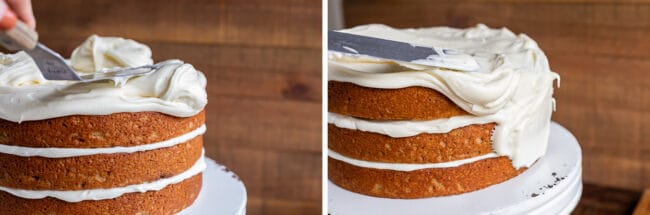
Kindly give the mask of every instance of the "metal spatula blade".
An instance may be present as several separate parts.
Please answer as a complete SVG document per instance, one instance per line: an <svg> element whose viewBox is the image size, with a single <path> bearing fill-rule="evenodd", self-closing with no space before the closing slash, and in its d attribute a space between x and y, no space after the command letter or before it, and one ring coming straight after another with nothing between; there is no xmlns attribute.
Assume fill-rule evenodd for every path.
<svg viewBox="0 0 650 215"><path fill-rule="evenodd" d="M42 44L38 43L33 49L24 51L31 56L39 68L42 74L46 79L51 80L75 80L79 81L82 80L70 66L66 62L59 54L53 51Z"/></svg>
<svg viewBox="0 0 650 215"><path fill-rule="evenodd" d="M137 76L142 76L154 72L159 69L165 66L170 65L177 65L184 64L180 61L167 61L151 65L145 65L136 67L122 68L118 68L110 69L102 71L98 71L92 74L84 75L79 76L80 80L85 82L103 80L109 80L122 79Z"/></svg>
<svg viewBox="0 0 650 215"><path fill-rule="evenodd" d="M42 44L38 42L38 34L17 18L16 14L0 0L0 44L10 50L23 50L32 57L45 79L50 80L66 80L88 82L109 79L122 82L130 77L144 75L152 72L165 65L171 64L169 61L154 65L149 65L132 68L119 68L95 72L94 74L79 76L71 66L66 62L62 56Z"/></svg>
<svg viewBox="0 0 650 215"><path fill-rule="evenodd" d="M67 80L89 82L103 80L108 80L123 79L131 77L145 75L155 71L164 66L174 64L182 64L179 62L164 62L152 65L146 65L137 67L108 69L85 75L78 75L72 67L57 53L51 50L45 46L39 43L34 49L26 51L33 59L39 68L44 77L49 80Z"/></svg>
<svg viewBox="0 0 650 215"><path fill-rule="evenodd" d="M466 71L474 71L479 69L479 65L473 57L460 51L451 49L436 47L429 47L395 41L358 35L334 31L328 31L328 50L343 53L355 55L362 55L385 59L407 62L424 65Z"/></svg>

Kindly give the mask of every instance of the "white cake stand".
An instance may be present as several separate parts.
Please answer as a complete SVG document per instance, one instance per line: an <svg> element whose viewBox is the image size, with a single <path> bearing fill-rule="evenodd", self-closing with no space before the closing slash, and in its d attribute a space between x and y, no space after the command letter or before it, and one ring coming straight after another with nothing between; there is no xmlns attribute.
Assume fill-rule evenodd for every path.
<svg viewBox="0 0 650 215"><path fill-rule="evenodd" d="M343 189L329 182L328 186L329 204L328 210L331 215L377 215L398 214L402 215L417 214L569 214L575 207L582 193L582 185L581 150L575 137L566 129L560 125L553 122L551 126L549 145L546 154L529 169L520 175L510 180L478 191L452 196L409 200L380 198L354 193Z"/></svg>
<svg viewBox="0 0 650 215"><path fill-rule="evenodd" d="M195 202L189 207L179 213L178 215L212 215L216 214L231 215L244 215L246 212L245 208L247 200L247 196L245 187L243 183L236 174L229 170L224 166L217 163L213 159L206 158L207 167L203 174L203 181L201 190Z"/></svg>

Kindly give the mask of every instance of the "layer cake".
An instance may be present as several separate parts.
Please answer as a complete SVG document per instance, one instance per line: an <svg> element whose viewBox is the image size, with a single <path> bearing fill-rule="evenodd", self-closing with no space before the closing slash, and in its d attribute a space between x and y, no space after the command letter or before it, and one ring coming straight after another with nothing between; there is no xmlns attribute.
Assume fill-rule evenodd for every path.
<svg viewBox="0 0 650 215"><path fill-rule="evenodd" d="M384 25L374 24L340 30L348 33L399 41L420 45L454 49L470 55L479 64L479 69L471 71L453 70L443 64L460 63L446 60L438 67L332 52L328 55L328 178L335 184L350 191L373 196L391 198L418 198L453 195L478 190L508 180L523 172L545 153L548 140L551 114L554 108L553 82L560 77L550 70L546 57L534 41L524 34L517 35L505 28L495 29L482 25L465 29L442 27L415 29L396 29Z"/></svg>
<svg viewBox="0 0 650 215"><path fill-rule="evenodd" d="M92 82L54 81L45 80L31 58L23 52L0 55L0 191L0 214L174 214L191 205L201 189L202 172L205 168L202 134L206 131L204 107L207 103L205 76L191 65L178 60L163 61L164 66L147 75L121 80L108 80ZM131 40L113 37L91 36L73 52L69 62L80 75L103 72L117 67L135 67L153 63L149 47Z"/></svg>

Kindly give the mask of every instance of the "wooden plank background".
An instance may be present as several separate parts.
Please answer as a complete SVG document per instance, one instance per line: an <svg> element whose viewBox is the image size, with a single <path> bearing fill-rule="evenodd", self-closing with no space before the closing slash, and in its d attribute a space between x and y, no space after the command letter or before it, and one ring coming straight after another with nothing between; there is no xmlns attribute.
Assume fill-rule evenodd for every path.
<svg viewBox="0 0 650 215"><path fill-rule="evenodd" d="M56 1L34 1L34 8L37 19L37 30L43 43L67 57L75 47L92 34L130 38L151 46L155 61L177 58L192 64L207 75L208 81L207 132L204 139L207 155L235 171L245 183L248 190L248 214L319 214L321 210L321 1L299 0L269 2L261 0L233 1L222 0L216 1L161 1L149 0L137 1L115 0L86 1L78 0L60 0Z"/></svg>
<svg viewBox="0 0 650 215"><path fill-rule="evenodd" d="M562 75L561 87L555 91L558 107L552 119L570 129L580 142L583 152L584 182L639 191L650 186L650 113L650 1L580 0L559 1L555 0L529 0L523 1L501 0L473 1L361 0L348 0L343 2L346 27L371 23L382 23L398 27L417 27L440 26L469 27L481 22L493 27L507 27L517 33L525 33L535 39L548 56L552 69Z"/></svg>

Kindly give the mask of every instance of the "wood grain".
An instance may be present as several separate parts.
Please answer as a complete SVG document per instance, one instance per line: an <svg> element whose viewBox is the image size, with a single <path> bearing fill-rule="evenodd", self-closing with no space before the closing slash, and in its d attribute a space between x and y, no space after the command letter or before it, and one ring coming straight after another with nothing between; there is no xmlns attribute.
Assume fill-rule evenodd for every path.
<svg viewBox="0 0 650 215"><path fill-rule="evenodd" d="M82 38L92 34L121 36L138 40L149 40L169 42L251 45L260 46L304 47L320 49L321 32L319 27L321 22L321 14L320 3L308 0L295 0L269 3L261 0L238 1L234 0L205 1L193 1L181 0L160 2L155 0L127 1L97 0L99 1L66 0L62 2L56 1L40 1L34 5L38 13L38 30L45 39L54 35L42 33L45 32L56 32L76 39L69 42L78 41ZM52 8L60 8L63 10L52 10ZM47 21L44 17L51 17ZM45 21L46 25L40 24Z"/></svg>
<svg viewBox="0 0 650 215"><path fill-rule="evenodd" d="M650 2L646 1L580 0L563 1L545 0L512 1L504 0L476 1L440 1L392 0L371 1L365 0L344 0L344 13L347 27L363 24L380 23L398 27L421 27L438 26L469 27L481 22L492 27L507 27L517 33L524 33L535 39L548 56L552 69L562 75L561 87L556 90L557 110L552 118L569 129L580 142L583 152L584 182L639 191L650 186L650 146L647 142L650 132L650 79L648 75L650 68Z"/></svg>
<svg viewBox="0 0 650 215"><path fill-rule="evenodd" d="M111 0L90 1L75 0L35 1L34 6L41 42L69 57L73 49L89 36L93 34L131 38L149 45L152 49L155 61L171 59L180 59L192 64L205 73L208 79L207 132L204 137L207 155L230 168L240 176L248 190L248 214L317 214L321 212L321 30L321 5L320 1L298 0L271 2L256 0L240 1L228 0L208 1L164 1L145 0L141 1Z"/></svg>

